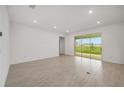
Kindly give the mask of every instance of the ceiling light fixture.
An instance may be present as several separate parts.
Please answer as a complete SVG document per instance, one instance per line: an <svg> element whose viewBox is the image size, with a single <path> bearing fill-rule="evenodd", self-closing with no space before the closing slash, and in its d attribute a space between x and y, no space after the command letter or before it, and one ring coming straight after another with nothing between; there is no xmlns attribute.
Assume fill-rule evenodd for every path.
<svg viewBox="0 0 124 93"><path fill-rule="evenodd" d="M89 14L92 14L94 12L91 10L89 10Z"/></svg>
<svg viewBox="0 0 124 93"><path fill-rule="evenodd" d="M54 26L53 28L56 29L58 27Z"/></svg>
<svg viewBox="0 0 124 93"><path fill-rule="evenodd" d="M71 31L67 30L66 30L67 33Z"/></svg>
<svg viewBox="0 0 124 93"><path fill-rule="evenodd" d="M37 20L33 20L33 23L37 23Z"/></svg>
<svg viewBox="0 0 124 93"><path fill-rule="evenodd" d="M102 22L98 21L97 20L97 24L100 24Z"/></svg>

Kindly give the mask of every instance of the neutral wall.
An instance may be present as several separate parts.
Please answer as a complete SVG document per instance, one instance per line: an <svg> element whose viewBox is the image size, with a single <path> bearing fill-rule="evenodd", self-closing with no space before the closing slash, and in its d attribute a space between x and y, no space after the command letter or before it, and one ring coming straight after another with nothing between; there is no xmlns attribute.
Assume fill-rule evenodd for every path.
<svg viewBox="0 0 124 93"><path fill-rule="evenodd" d="M84 31L82 31L75 33L70 34L66 36L66 54L69 55L74 55L74 36L84 34L88 34L93 33L100 32L102 33L102 37L103 51L102 49L103 56L102 56L103 58L102 59L103 61L117 63L124 64L124 55L123 57L124 53L124 23L118 23L120 24L115 24L111 25L98 28L88 30Z"/></svg>
<svg viewBox="0 0 124 93"><path fill-rule="evenodd" d="M2 38L0 35L0 87L5 85L6 78L8 73L9 65L9 60L10 62L9 58L10 54L9 56L9 21L8 14L7 10L5 6L0 6L0 32L4 33L3 34Z"/></svg>
<svg viewBox="0 0 124 93"><path fill-rule="evenodd" d="M41 30L37 28L35 28L28 26L20 24L15 23L11 23L11 64L22 63L22 62L26 62L34 60L42 59L46 58L51 57L59 56L59 35L61 34L58 34L52 31L47 31Z"/></svg>

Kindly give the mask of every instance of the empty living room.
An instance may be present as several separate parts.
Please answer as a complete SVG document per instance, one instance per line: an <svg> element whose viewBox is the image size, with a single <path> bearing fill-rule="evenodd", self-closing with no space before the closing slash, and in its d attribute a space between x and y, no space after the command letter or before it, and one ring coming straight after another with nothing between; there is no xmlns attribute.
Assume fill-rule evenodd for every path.
<svg viewBox="0 0 124 93"><path fill-rule="evenodd" d="M124 87L124 10L124 5L32 5L0 5L0 87Z"/></svg>

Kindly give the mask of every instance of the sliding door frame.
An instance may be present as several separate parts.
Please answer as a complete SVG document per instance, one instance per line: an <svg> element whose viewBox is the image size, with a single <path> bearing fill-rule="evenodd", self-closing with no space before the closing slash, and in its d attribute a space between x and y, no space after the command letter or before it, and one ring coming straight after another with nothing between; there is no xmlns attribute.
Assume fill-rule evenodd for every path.
<svg viewBox="0 0 124 93"><path fill-rule="evenodd" d="M101 58L100 59L101 61L103 61L103 38L102 38L102 32L96 32L96 33L88 33L88 34L82 34L82 35L96 34L96 33L99 33L101 35ZM75 38L76 36L74 36L74 56L76 56L76 52L75 49L76 49L76 39ZM90 59L93 59L93 58L91 58L91 53L90 53ZM82 46L81 46L81 51L82 51ZM81 52L81 57L83 57ZM90 52L91 52L91 48L90 48ZM90 39L90 42L91 42L91 39ZM81 43L82 43L82 40L81 40ZM77 35L78 36L78 35Z"/></svg>

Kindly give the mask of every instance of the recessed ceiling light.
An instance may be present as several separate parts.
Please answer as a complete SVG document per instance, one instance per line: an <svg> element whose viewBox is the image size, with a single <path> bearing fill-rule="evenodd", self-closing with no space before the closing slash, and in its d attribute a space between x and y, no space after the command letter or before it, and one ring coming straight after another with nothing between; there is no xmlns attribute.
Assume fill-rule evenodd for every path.
<svg viewBox="0 0 124 93"><path fill-rule="evenodd" d="M53 28L56 29L58 27L54 26Z"/></svg>
<svg viewBox="0 0 124 93"><path fill-rule="evenodd" d="M71 31L67 30L66 30L67 33Z"/></svg>
<svg viewBox="0 0 124 93"><path fill-rule="evenodd" d="M100 24L102 22L98 21L97 20L97 24Z"/></svg>
<svg viewBox="0 0 124 93"><path fill-rule="evenodd" d="M37 20L33 20L33 23L37 23Z"/></svg>
<svg viewBox="0 0 124 93"><path fill-rule="evenodd" d="M92 14L94 12L91 10L89 10L89 14Z"/></svg>

